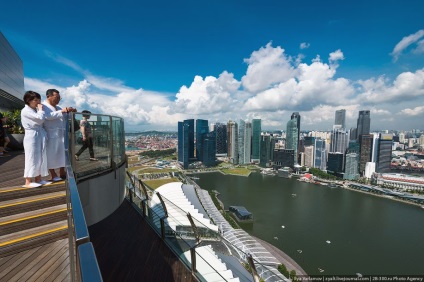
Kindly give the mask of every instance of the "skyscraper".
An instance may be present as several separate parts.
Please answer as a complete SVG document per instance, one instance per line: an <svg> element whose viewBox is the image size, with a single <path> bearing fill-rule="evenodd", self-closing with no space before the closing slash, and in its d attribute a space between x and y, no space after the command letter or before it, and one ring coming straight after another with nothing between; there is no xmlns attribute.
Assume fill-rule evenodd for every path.
<svg viewBox="0 0 424 282"><path fill-rule="evenodd" d="M186 120L182 122L178 122L178 160L182 165L184 169L187 169L189 164L189 160L194 157L194 119Z"/></svg>
<svg viewBox="0 0 424 282"><path fill-rule="evenodd" d="M342 173L344 170L344 154L339 152L331 152L328 154L327 169L329 171L331 171L335 173Z"/></svg>
<svg viewBox="0 0 424 282"><path fill-rule="evenodd" d="M331 135L330 152L334 152L345 153L349 143L349 132L341 128L340 125L335 125L331 133Z"/></svg>
<svg viewBox="0 0 424 282"><path fill-rule="evenodd" d="M312 168L314 163L314 146L312 145L308 146L305 146L304 150L305 158L305 166L309 168Z"/></svg>
<svg viewBox="0 0 424 282"><path fill-rule="evenodd" d="M203 150L202 146L203 144L202 140L205 134L209 132L208 120L198 119L196 121L196 156L197 160L202 161L203 161Z"/></svg>
<svg viewBox="0 0 424 282"><path fill-rule="evenodd" d="M260 166L265 167L269 167L273 159L273 153L275 146L275 141L271 135L267 134L263 135L261 135L261 141L260 146L261 144L260 153Z"/></svg>
<svg viewBox="0 0 424 282"><path fill-rule="evenodd" d="M24 86L24 78L23 65L22 61L0 30L0 113L5 110L22 109L25 104L22 99L25 91Z"/></svg>
<svg viewBox="0 0 424 282"><path fill-rule="evenodd" d="M357 121L357 139L360 139L360 136L365 134L369 134L370 132L370 111L368 110L361 110L363 111L359 111L359 115Z"/></svg>
<svg viewBox="0 0 424 282"><path fill-rule="evenodd" d="M239 156L239 164L246 164L250 163L251 154L251 150L252 126L250 122L246 122L242 120L239 121L238 145L239 149L238 148Z"/></svg>
<svg viewBox="0 0 424 282"><path fill-rule="evenodd" d="M239 158L238 149L238 124L235 122L230 120L227 124L227 140L228 150L227 148L229 162L234 164L238 164L238 156Z"/></svg>
<svg viewBox="0 0 424 282"><path fill-rule="evenodd" d="M346 154L345 170L344 179L350 180L354 180L358 179L359 176L358 171L358 154L353 152Z"/></svg>
<svg viewBox="0 0 424 282"><path fill-rule="evenodd" d="M363 175L365 170L366 164L367 162L371 162L372 153L373 135L371 134L363 134L361 135L360 136L360 149L359 168L359 172L362 176Z"/></svg>
<svg viewBox="0 0 424 282"><path fill-rule="evenodd" d="M227 155L227 128L226 124L218 123L216 123L214 127L214 129L216 136L216 154L219 155Z"/></svg>
<svg viewBox="0 0 424 282"><path fill-rule="evenodd" d="M207 167L216 165L215 164L216 156L216 139L215 132L208 132L210 133L205 133L202 138L202 150L203 150L202 154L203 160L202 159L203 164Z"/></svg>
<svg viewBox="0 0 424 282"><path fill-rule="evenodd" d="M346 114L346 110L344 109L340 109L342 110L336 110L335 115L335 125L340 125L342 129L344 129L346 128L345 124Z"/></svg>
<svg viewBox="0 0 424 282"><path fill-rule="evenodd" d="M261 119L253 119L252 122L252 154L251 156L252 162L259 162L260 156L260 150L261 130Z"/></svg>
<svg viewBox="0 0 424 282"><path fill-rule="evenodd" d="M377 154L377 172L380 173L389 173L390 171L390 167L392 156L392 151L393 135L391 134L380 134L378 149Z"/></svg>
<svg viewBox="0 0 424 282"><path fill-rule="evenodd" d="M299 140L300 142L300 131L301 117L299 113L300 112L293 112L291 116L291 120L295 119L296 120L297 130L297 150L295 152L295 164L299 163L298 162L298 154L300 151Z"/></svg>
<svg viewBox="0 0 424 282"><path fill-rule="evenodd" d="M314 166L315 168L319 168L321 170L326 170L327 158L326 159L327 154L326 149L326 141L320 138L316 138L315 141L315 146L314 144L315 149L314 156L315 156L314 161Z"/></svg>
<svg viewBox="0 0 424 282"><path fill-rule="evenodd" d="M294 150L294 163L297 164L298 148L298 141L299 135L297 122L298 118L292 118L292 119L288 121L287 125L286 138L286 149L290 149Z"/></svg>

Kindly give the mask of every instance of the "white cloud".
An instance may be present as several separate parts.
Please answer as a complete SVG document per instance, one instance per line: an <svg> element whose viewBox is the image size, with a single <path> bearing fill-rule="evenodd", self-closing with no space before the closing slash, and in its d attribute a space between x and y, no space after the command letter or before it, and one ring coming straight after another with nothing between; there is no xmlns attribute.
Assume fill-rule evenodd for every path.
<svg viewBox="0 0 424 282"><path fill-rule="evenodd" d="M280 46L273 48L270 42L265 47L261 47L258 51L254 51L249 58L244 60L249 65L245 76L241 79L243 87L250 92L255 92L262 91L268 88L272 85L284 82L290 79L293 75L294 69L291 63L291 58L284 54L284 50Z"/></svg>
<svg viewBox="0 0 424 282"><path fill-rule="evenodd" d="M401 115L414 116L422 115L424 112L424 106L419 106L412 109L409 108L401 110L400 113Z"/></svg>
<svg viewBox="0 0 424 282"><path fill-rule="evenodd" d="M422 29L413 34L403 37L401 41L397 43L390 55L394 56L393 57L394 61L397 61L401 53L406 49L413 44L417 42L422 38L424 37L424 30ZM417 50L422 50L422 42L421 40L419 46Z"/></svg>
<svg viewBox="0 0 424 282"><path fill-rule="evenodd" d="M300 44L300 49L306 49L310 47L310 44L305 42L304 42Z"/></svg>
<svg viewBox="0 0 424 282"><path fill-rule="evenodd" d="M361 87L360 89L361 93L357 96L357 101L370 105L384 103L403 102L421 98L424 97L424 68L416 71L415 73L411 72L405 72L398 75L392 84L386 77L382 76L376 79L372 78L364 81L358 81L358 83Z"/></svg>
<svg viewBox="0 0 424 282"><path fill-rule="evenodd" d="M400 112L409 124L417 124L416 118L422 111L424 102L424 68L411 72L402 72L393 81L384 76L357 81L352 81L343 77L337 77L338 61L346 59L340 49L328 54L328 63L323 62L319 54L310 62L302 62L304 56L299 54L293 58L287 55L281 46L274 47L269 43L252 53L250 57L244 60L247 64L246 74L238 81L231 72L223 71L218 77L210 76L195 76L189 86L183 85L177 93L164 93L129 87L121 80L94 75L87 71L81 71L82 80L71 86L60 86L33 78L25 78L25 87L43 94L47 88L57 88L62 94L61 106L75 106L80 111L86 109L99 113L123 117L129 126L147 128L176 130L177 121L189 118L206 118L212 123L243 119L261 118L265 129L284 129L292 111L299 111L302 117L301 129L331 129L334 119L334 112L342 108L346 109L347 128L355 126L359 110L370 109L372 114L372 128L387 127L387 121L397 122L393 115ZM58 61L74 69L80 67L65 58L55 57ZM418 47L424 45L421 41L417 42Z"/></svg>
<svg viewBox="0 0 424 282"><path fill-rule="evenodd" d="M176 96L175 104L173 105L172 112L177 113L183 113L191 115L211 114L231 110L231 106L236 102L231 96L240 86L240 82L234 79L234 75L225 71L217 78L208 75L204 80L201 76L196 76L190 87L182 86Z"/></svg>

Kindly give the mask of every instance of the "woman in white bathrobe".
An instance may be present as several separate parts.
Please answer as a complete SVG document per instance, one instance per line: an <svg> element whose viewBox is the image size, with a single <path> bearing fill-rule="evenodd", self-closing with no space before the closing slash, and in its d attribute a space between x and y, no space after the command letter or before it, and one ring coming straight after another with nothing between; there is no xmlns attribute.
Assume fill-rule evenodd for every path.
<svg viewBox="0 0 424 282"><path fill-rule="evenodd" d="M41 185L40 182L42 182L41 177L48 175L45 146L46 142L46 133L43 127L43 123L45 119L45 113L43 110L43 106L41 103L41 95L33 91L27 91L25 94L23 99L26 105L21 112L21 121L25 131L25 135L23 144L25 152L25 168L24 173L25 183L25 187L37 187ZM35 183L30 182L34 176Z"/></svg>

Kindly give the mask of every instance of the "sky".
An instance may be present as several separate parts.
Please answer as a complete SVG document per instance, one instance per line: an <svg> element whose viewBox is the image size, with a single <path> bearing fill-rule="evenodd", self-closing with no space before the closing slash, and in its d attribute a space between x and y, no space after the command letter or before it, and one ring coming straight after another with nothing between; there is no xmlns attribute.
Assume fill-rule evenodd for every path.
<svg viewBox="0 0 424 282"><path fill-rule="evenodd" d="M424 129L424 0L348 0L344 1L288 0L142 1L84 1L76 0L42 1L17 0L3 2L1 6L0 29L22 60L24 65L25 89L39 92L43 96L48 88L58 88L62 97L61 105L125 118L126 131L177 130L177 122L186 119L207 119L211 123L243 119L262 118L262 129L284 130L293 111L301 114L301 130L331 130L337 109L346 109L346 126L355 128L359 110L371 110L371 130L401 130Z"/></svg>

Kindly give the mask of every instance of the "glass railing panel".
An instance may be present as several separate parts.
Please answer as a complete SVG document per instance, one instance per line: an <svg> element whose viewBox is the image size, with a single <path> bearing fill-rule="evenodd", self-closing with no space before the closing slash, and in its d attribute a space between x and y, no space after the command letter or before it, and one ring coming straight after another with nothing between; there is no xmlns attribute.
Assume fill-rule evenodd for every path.
<svg viewBox="0 0 424 282"><path fill-rule="evenodd" d="M111 121L112 127L113 141L114 139L113 146L113 158L114 162L118 165L122 163L125 159L125 144L124 125L123 120L120 118L114 117L110 117L113 119Z"/></svg>
<svg viewBox="0 0 424 282"><path fill-rule="evenodd" d="M124 122L122 118L96 114L73 113L75 122L71 123L70 136L70 150L72 154L72 161L76 178L84 178L104 172L113 169L122 165L126 161L125 152L125 139ZM94 156L97 160L90 160L90 149L86 147L83 151L84 144L82 138L82 131L79 127L81 126L74 127L75 123L80 125L82 120L86 120L91 132ZM78 160L75 159L75 154L78 154Z"/></svg>

